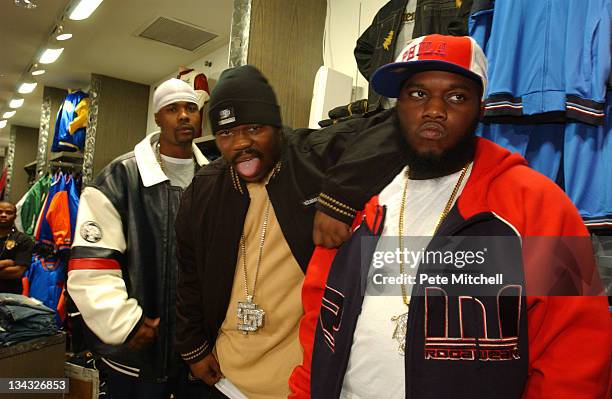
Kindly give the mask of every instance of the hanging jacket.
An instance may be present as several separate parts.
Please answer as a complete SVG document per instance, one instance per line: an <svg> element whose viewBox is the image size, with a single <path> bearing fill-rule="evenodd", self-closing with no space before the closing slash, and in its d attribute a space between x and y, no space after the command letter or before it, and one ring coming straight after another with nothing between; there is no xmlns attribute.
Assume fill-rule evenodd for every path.
<svg viewBox="0 0 612 399"><path fill-rule="evenodd" d="M42 217L39 230L37 230L36 241L53 246L60 250L64 250L69 249L72 242L72 231L71 222L67 179L71 179L71 177L59 171L55 176L49 190L42 212Z"/></svg>
<svg viewBox="0 0 612 399"><path fill-rule="evenodd" d="M485 117L487 122L516 123L519 117L524 123L543 123L564 122L568 119L594 125L602 125L604 121L604 107L607 81L610 75L612 36L612 0L476 0L473 5L470 23L470 34L483 49L489 62L488 73L488 84L485 95Z"/></svg>
<svg viewBox="0 0 612 399"><path fill-rule="evenodd" d="M573 204L552 181L528 168L522 158L484 139L478 139L473 168L465 188L429 245L427 251L444 248L445 238L455 236L505 237L515 243L510 248L512 257L498 256L488 261L484 269L492 268L504 274L504 286L498 293L512 293L502 304L497 295L463 296L451 285L442 296L429 294L438 287L417 283L413 287L407 324L405 367L406 398L544 398L603 398L606 391L612 353L612 326L605 296L592 296L601 287L577 285L574 296L546 296L534 286L545 263L537 256L543 247L531 244L534 237L580 239L569 249L570 255L582 261L593 257L589 236ZM353 237L337 250L317 248L309 265L302 291L305 314L300 325L300 340L304 349L304 363L294 370L290 383L294 398L339 398L363 299L362 277L368 270L383 227L385 210L374 196L355 220ZM594 263L586 262L578 283L593 273ZM420 264L416 275L430 272L429 265ZM443 271L447 277L459 271L452 265ZM550 280L557 276L545 273L543 278ZM537 291L538 295L529 295L527 289ZM470 273L470 265L461 270Z"/></svg>
<svg viewBox="0 0 612 399"><path fill-rule="evenodd" d="M38 217L44 204L51 182L51 175L45 175L37 180L20 201L16 204L17 212L17 217L15 223L17 229L32 237L34 236L36 223Z"/></svg>
<svg viewBox="0 0 612 399"><path fill-rule="evenodd" d="M68 151L72 152L77 151L83 151L84 147L86 130L88 118L89 102L88 94L81 91L77 91L67 95L63 103L58 112L51 151L54 152Z"/></svg>
<svg viewBox="0 0 612 399"><path fill-rule="evenodd" d="M369 81L370 77L377 68L393 61L399 31L408 0L390 0L378 11L369 27L361 34L356 43L354 54L358 69L365 79ZM434 33L462 36L467 35L467 21L472 0L463 0L460 7L455 0L409 0L417 2L415 17L415 24L412 36L414 38ZM381 96L370 87L368 93L368 111L374 111L380 108Z"/></svg>

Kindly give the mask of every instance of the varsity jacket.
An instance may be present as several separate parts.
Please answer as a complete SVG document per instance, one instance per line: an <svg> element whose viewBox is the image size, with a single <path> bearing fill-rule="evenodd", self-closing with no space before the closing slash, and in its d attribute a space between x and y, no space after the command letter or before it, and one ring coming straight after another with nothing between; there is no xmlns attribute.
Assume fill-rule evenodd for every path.
<svg viewBox="0 0 612 399"><path fill-rule="evenodd" d="M88 94L81 91L68 94L58 112L51 151L53 152L68 151L72 152L77 151L82 151L84 147L89 105L89 99Z"/></svg>
<svg viewBox="0 0 612 399"><path fill-rule="evenodd" d="M606 92L606 83L610 75L612 35L612 0L544 0L540 1L520 0L474 0L469 26L470 33L483 49L489 62L488 73L488 84L485 94L485 117L488 122L516 123L516 117L521 117L524 123L541 123L564 122L568 119L600 126L604 123L604 107Z"/></svg>
<svg viewBox="0 0 612 399"><path fill-rule="evenodd" d="M173 225L183 190L171 185L157 161L152 144L158 141L160 132L149 135L134 147L134 151L117 158L102 170L93 183L83 190L78 211L76 231L69 264L67 287L70 295L81 314L90 340L90 349L102 356L107 365L125 374L149 380L163 381L176 366L172 343L175 325L174 311L176 276L175 240ZM127 343L139 328L145 316L151 318L161 318L157 338L153 344L139 351L129 350ZM194 156L199 166L208 163L194 144Z"/></svg>
<svg viewBox="0 0 612 399"><path fill-rule="evenodd" d="M183 359L189 363L195 363L210 353L214 347L220 327L225 319L232 289L240 239L250 201L246 184L226 161L220 158L200 170L184 194L176 222L177 252L179 266L176 345ZM312 233L315 208L325 171L336 162L355 137L369 134L372 125L379 124L386 119L375 115L371 118L358 118L320 130L301 129L293 131L285 128L283 148L280 159L266 186L270 201L289 247L298 264L305 271L313 251ZM333 217L340 218L345 211L340 207L327 210ZM369 184L369 180L363 180L356 190L365 189Z"/></svg>
<svg viewBox="0 0 612 399"><path fill-rule="evenodd" d="M359 70L367 81L377 68L393 61L399 31L408 0L390 0L376 14L371 24L358 39L354 51L354 55ZM467 22L472 0L464 0L458 9L456 0L409 0L417 2L415 17L415 24L412 37L416 38L431 33L450 34L458 36L467 35ZM370 87L368 94L368 111L374 111L380 107L381 96Z"/></svg>
<svg viewBox="0 0 612 399"><path fill-rule="evenodd" d="M506 277L500 290L479 296L462 296L461 289L416 283L413 287L406 329L405 382L406 398L604 398L609 381L612 352L612 326L605 296L545 296L537 287L540 282L560 277L548 270L543 275L541 270L547 266L539 251L546 247L528 240L534 237L565 237L576 246L564 249L585 265L578 280L585 281L594 270L590 240L578 213L569 199L553 182L527 167L524 159L485 139L479 138L472 171L462 193L428 246L427 252L443 248L447 236L504 236L515 243L514 251L500 253L517 255L511 261L499 256L487 262L485 269L494 268ZM385 208L378 205L378 197L374 196L353 224L356 228L352 238L337 250L317 248L309 265L302 292L305 314L300 325L300 339L304 349L304 362L293 371L290 383L294 398L339 398L363 299L361 275L368 270L384 224ZM595 284L589 287L578 284L565 293L592 295L602 287ZM417 275L431 272L430 265L420 263ZM448 277L459 270L452 265L443 271ZM559 281L567 282L570 278L563 274ZM540 294L530 296L525 288ZM470 265L461 271L470 273Z"/></svg>

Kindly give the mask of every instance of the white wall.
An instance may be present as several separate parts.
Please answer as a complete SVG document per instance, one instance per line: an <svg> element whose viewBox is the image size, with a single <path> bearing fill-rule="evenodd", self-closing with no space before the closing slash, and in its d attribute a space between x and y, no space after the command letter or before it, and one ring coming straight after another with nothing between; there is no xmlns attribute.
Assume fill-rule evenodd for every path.
<svg viewBox="0 0 612 399"><path fill-rule="evenodd" d="M378 10L388 2L388 0L328 0L328 5L324 44L324 65L352 77L354 85L362 89L352 99L356 100L367 97L367 91L368 83L359 72L354 57L353 52L357 39L370 24Z"/></svg>
<svg viewBox="0 0 612 399"><path fill-rule="evenodd" d="M222 71L228 68L229 62L229 42L216 50L200 59L188 65L184 65L188 68L191 68L203 73L207 76L209 87L212 90ZM153 109L152 110L153 93L156 87L160 84L178 74L178 64L176 71L166 76L159 79L159 81L152 85L149 98L149 108L147 124L147 132L152 132L159 129L155 123ZM209 134L209 128L206 124L203 134L205 135ZM211 63L211 66L206 66L207 61Z"/></svg>

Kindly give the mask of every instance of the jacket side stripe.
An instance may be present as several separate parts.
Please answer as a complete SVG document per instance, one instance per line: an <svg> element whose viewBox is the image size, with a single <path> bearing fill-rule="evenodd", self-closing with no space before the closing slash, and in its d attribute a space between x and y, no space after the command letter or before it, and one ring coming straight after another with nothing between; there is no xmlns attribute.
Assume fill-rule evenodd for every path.
<svg viewBox="0 0 612 399"><path fill-rule="evenodd" d="M120 264L114 259L92 258L82 258L80 259L71 259L68 266L68 271L79 270L121 270Z"/></svg>

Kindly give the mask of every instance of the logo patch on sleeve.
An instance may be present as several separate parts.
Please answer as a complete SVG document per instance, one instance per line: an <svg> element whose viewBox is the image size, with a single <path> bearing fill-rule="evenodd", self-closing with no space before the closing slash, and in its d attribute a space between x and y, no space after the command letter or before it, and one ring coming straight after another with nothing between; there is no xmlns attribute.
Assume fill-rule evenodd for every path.
<svg viewBox="0 0 612 399"><path fill-rule="evenodd" d="M82 238L86 241L92 243L97 243L102 239L103 235L100 225L93 221L89 221L84 223L81 227L80 232Z"/></svg>

